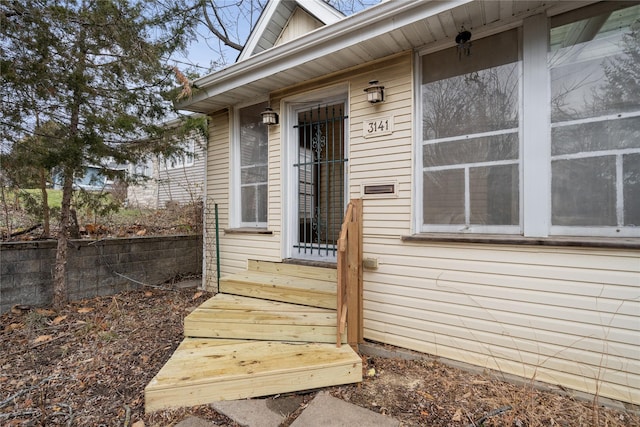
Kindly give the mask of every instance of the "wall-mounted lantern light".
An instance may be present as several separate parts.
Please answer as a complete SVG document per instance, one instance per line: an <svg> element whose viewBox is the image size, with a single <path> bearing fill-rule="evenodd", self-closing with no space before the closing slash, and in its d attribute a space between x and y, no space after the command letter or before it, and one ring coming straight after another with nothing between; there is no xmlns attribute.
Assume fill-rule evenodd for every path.
<svg viewBox="0 0 640 427"><path fill-rule="evenodd" d="M369 82L369 86L363 90L367 95L368 102L373 104L385 101L384 100L384 86L378 84L378 80L373 80Z"/></svg>
<svg viewBox="0 0 640 427"><path fill-rule="evenodd" d="M265 111L264 111L260 113L261 115L263 124L269 125L273 125L278 124L278 118L279 120L278 114L269 107L266 107Z"/></svg>
<svg viewBox="0 0 640 427"><path fill-rule="evenodd" d="M472 55L470 50L472 44L470 40L472 36L471 32L467 30L463 26L458 34L455 39L458 48L458 52L459 60L463 55L468 56Z"/></svg>

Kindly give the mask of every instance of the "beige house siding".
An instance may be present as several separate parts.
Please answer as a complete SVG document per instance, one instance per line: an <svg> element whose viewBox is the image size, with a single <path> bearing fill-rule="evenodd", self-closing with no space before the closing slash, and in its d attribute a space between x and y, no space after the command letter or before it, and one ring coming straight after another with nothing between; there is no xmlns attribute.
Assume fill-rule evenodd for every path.
<svg viewBox="0 0 640 427"><path fill-rule="evenodd" d="M204 253L205 261L204 277L206 281L206 288L213 291L217 291L217 283L216 240L215 205L218 204L218 223L221 228L227 227L229 212L229 142L229 118L228 111L224 110L213 114L209 118L209 143L207 153L205 207ZM228 270L221 269L220 274L229 274ZM218 235L223 236L222 230L218 230Z"/></svg>
<svg viewBox="0 0 640 427"><path fill-rule="evenodd" d="M365 337L371 339L550 383L558 383L580 390L635 403L640 402L639 311L640 264L637 252L631 251L479 245L398 244L398 237L368 237L368 224L365 218L365 257L379 258L379 270L365 272ZM369 211L366 200L364 210Z"/></svg>
<svg viewBox="0 0 640 427"><path fill-rule="evenodd" d="M280 35L275 43L276 46L290 41L324 25L324 24L310 15L299 7L296 8L294 12L284 27Z"/></svg>
<svg viewBox="0 0 640 427"><path fill-rule="evenodd" d="M397 181L398 193L396 197L364 199L364 257L378 258L379 268L364 273L365 338L416 350L537 380L560 384L591 393L636 403L640 401L640 257L636 251L465 244L427 244L403 243L401 237L412 234L413 127L411 55L399 58L394 66L376 69L375 77L385 86L385 102L380 105L368 105L360 91L352 90L350 122L350 197L361 197L361 184L385 181ZM393 135L370 138L362 138L362 123L364 119L389 115L395 118ZM351 89L366 86L365 79L354 77L351 81Z"/></svg>
<svg viewBox="0 0 640 427"><path fill-rule="evenodd" d="M209 128L210 138L207 156L206 211L206 236L205 243L206 287L210 290L217 291L217 272L215 236L215 204L218 203L218 224L220 271L221 276L241 271L247 268L247 259L255 259L280 261L280 244L278 239L279 233L268 234L244 233L232 232L230 224L230 217L233 213L230 205L231 165L232 160L230 143L231 135L230 111L225 110L213 114L210 118ZM272 217L277 217L277 211L270 202L269 209L269 230L271 230ZM270 173L269 190L271 194L273 186L272 178ZM270 146L270 165L272 161L271 157L273 150ZM270 166L270 171L274 168Z"/></svg>
<svg viewBox="0 0 640 427"><path fill-rule="evenodd" d="M274 241L277 246L272 254L267 255L273 260L277 261L281 260L281 247L282 223L283 219L282 212L283 201L282 180L281 181L282 173L282 157L281 130L281 126L271 126L269 129L269 139L268 160L269 164L268 205L268 230L272 232Z"/></svg>
<svg viewBox="0 0 640 427"><path fill-rule="evenodd" d="M364 258L378 258L380 268L364 272L364 298L365 338L542 381L625 401L640 405L640 255L634 250L452 243L406 243L401 238L413 233L414 122L413 55L407 52L390 58L271 94L271 105L279 114L284 99L317 89L342 84L349 89L348 179L350 198L362 197L362 185L389 182L397 183L397 195L364 199ZM272 234L231 234L220 232L222 275L245 269L248 259L281 261L283 226L283 201L281 125L269 128L269 192L268 229ZM229 223L229 116L225 111L211 117L211 139L208 157L208 199L215 198L220 205L220 228L225 229ZM370 118L393 116L393 134L367 138L363 136L363 123ZM385 103L373 105L368 103L363 90L373 78L385 86ZM208 257L208 266L216 262Z"/></svg>

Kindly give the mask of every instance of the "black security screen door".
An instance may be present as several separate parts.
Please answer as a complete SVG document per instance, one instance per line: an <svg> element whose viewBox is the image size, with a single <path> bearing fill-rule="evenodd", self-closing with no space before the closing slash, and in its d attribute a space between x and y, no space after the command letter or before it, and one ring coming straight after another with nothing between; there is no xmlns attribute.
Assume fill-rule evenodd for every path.
<svg viewBox="0 0 640 427"><path fill-rule="evenodd" d="M344 124L346 117L343 104L321 106L299 113L297 119L298 151L294 164L298 181L298 237L294 247L294 256L303 257L335 257L337 240L339 236L345 202L345 167L346 163L345 152Z"/></svg>

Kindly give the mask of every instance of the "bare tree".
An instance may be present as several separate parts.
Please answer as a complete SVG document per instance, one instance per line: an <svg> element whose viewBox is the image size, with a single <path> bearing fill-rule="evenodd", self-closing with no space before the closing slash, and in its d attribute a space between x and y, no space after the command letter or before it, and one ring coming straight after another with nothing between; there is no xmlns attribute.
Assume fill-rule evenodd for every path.
<svg viewBox="0 0 640 427"><path fill-rule="evenodd" d="M194 6L202 12L198 14L200 23L197 39L204 40L211 50L214 59L210 65L210 69L216 69L234 62L244 46L251 32L254 28L269 0L239 0L232 2L221 0L196 0ZM380 0L323 0L328 4L347 16L356 13L380 2Z"/></svg>

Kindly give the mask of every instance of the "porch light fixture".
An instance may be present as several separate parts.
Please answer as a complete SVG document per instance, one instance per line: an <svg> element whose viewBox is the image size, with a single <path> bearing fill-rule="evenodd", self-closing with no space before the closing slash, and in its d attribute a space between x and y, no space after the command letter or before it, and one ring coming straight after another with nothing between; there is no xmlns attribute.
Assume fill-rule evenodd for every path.
<svg viewBox="0 0 640 427"><path fill-rule="evenodd" d="M472 35L470 31L466 30L462 25L461 30L458 34L455 39L458 49L458 55L460 60L464 53L465 56L470 56L471 52L470 50L472 45L471 40Z"/></svg>
<svg viewBox="0 0 640 427"><path fill-rule="evenodd" d="M261 115L263 124L270 125L274 125L279 123L279 119L278 114L269 107L267 107L264 111L260 113Z"/></svg>
<svg viewBox="0 0 640 427"><path fill-rule="evenodd" d="M385 101L384 100L384 86L378 84L378 80L371 80L368 87L363 90L367 95L368 102L373 104Z"/></svg>

